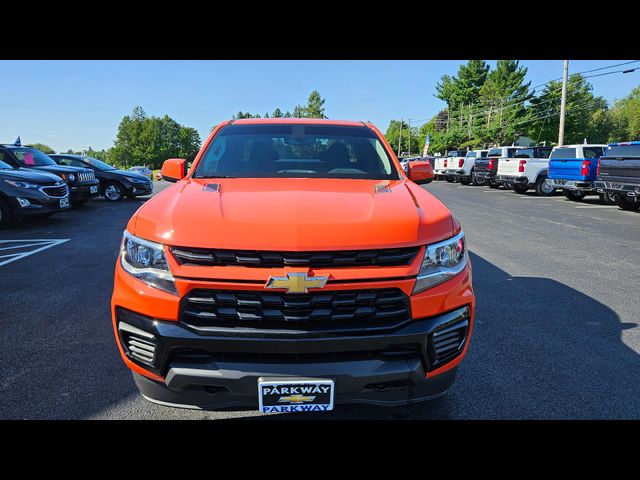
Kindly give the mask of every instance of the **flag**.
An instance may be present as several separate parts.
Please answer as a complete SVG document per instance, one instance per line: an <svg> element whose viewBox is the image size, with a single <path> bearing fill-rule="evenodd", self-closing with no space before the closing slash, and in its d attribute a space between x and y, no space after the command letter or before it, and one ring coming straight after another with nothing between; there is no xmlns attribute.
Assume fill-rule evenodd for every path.
<svg viewBox="0 0 640 480"><path fill-rule="evenodd" d="M424 147L423 151L422 156L427 156L428 149L430 144L430 133L428 133L426 138Z"/></svg>

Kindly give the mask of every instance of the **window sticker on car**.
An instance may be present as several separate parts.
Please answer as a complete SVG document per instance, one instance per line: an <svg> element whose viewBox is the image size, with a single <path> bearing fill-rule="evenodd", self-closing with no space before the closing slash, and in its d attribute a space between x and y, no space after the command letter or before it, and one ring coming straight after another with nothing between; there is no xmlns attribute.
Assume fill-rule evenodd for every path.
<svg viewBox="0 0 640 480"><path fill-rule="evenodd" d="M24 155L23 160L24 164L29 165L35 165L35 160L34 162L33 154L30 152L26 152Z"/></svg>

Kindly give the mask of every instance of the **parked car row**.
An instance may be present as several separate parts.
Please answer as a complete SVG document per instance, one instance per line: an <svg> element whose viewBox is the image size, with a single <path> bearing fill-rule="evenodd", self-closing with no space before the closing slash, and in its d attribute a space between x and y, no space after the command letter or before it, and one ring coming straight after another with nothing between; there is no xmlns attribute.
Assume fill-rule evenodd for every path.
<svg viewBox="0 0 640 480"><path fill-rule="evenodd" d="M126 197L134 197L152 194L154 182L144 174L133 171L123 171L96 159L79 155L57 154L47 155L35 148L17 143L11 144L0 144L0 229L16 219L27 217L43 218L74 206L81 206L91 199L101 195L108 201L119 201Z"/></svg>
<svg viewBox="0 0 640 480"><path fill-rule="evenodd" d="M436 158L433 164L436 180L456 181L464 184L487 185L493 189L502 186L521 194L531 190L542 197L552 195L559 189L569 200L580 201L588 195L598 195L604 204L616 204L627 211L640 209L640 141L608 144L580 144L551 147L541 146L530 147L516 146L504 146L481 150L460 151L456 150L448 152L446 157Z"/></svg>

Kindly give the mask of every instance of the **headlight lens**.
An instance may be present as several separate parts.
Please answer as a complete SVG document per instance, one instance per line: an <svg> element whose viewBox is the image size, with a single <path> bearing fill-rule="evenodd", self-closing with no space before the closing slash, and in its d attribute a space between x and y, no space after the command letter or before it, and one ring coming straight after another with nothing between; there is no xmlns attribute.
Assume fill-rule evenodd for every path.
<svg viewBox="0 0 640 480"><path fill-rule="evenodd" d="M460 232L459 234L447 240L431 245L427 245L420 272L417 278L413 293L415 294L440 284L448 280L463 271L468 261L464 232Z"/></svg>
<svg viewBox="0 0 640 480"><path fill-rule="evenodd" d="M17 181L9 180L4 180L4 181L13 186L17 188L32 189L38 189L39 185L34 184L26 182Z"/></svg>
<svg viewBox="0 0 640 480"><path fill-rule="evenodd" d="M69 174L68 175L68 180L73 183L74 181L75 183L76 178L75 174L71 173Z"/></svg>
<svg viewBox="0 0 640 480"><path fill-rule="evenodd" d="M161 244L141 239L125 231L123 235L121 250L121 262L123 269L136 278L151 286L176 295L178 294L173 277L169 269L164 252L164 246Z"/></svg>

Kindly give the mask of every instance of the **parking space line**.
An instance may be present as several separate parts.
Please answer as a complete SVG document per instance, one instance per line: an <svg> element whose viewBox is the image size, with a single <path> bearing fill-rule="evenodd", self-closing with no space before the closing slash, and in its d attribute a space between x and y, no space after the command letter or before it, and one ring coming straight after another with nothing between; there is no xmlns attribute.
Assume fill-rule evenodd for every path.
<svg viewBox="0 0 640 480"><path fill-rule="evenodd" d="M6 259L1 261L0 262L0 267L10 263L42 251L52 247L69 241L69 239L17 239L12 240L0 240L0 245L5 245L13 243L26 242L21 244L5 246L0 247L0 250L7 250L12 249L27 248L35 246L40 247L26 252L11 253L0 255L0 259Z"/></svg>
<svg viewBox="0 0 640 480"><path fill-rule="evenodd" d="M581 205L574 207L580 209L600 208L613 209L617 208L616 206L608 205Z"/></svg>

